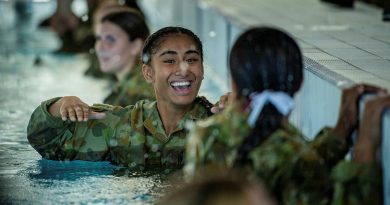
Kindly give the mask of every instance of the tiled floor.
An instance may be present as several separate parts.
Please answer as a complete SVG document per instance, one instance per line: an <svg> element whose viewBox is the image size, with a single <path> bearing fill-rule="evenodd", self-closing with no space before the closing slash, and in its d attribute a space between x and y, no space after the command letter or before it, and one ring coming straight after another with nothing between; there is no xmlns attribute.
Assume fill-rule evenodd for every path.
<svg viewBox="0 0 390 205"><path fill-rule="evenodd" d="M316 0L301 0L297 1L285 0L247 0L243 1L227 0L214 0L212 1L206 1L223 15L229 18L234 18L234 22L243 28L256 25L270 25L279 27L289 32L296 37L303 50L304 55L322 65L326 68L355 82L364 82L378 85L390 89L390 22L384 22L381 20L382 10L376 7L355 1L355 9L344 9Z"/></svg>

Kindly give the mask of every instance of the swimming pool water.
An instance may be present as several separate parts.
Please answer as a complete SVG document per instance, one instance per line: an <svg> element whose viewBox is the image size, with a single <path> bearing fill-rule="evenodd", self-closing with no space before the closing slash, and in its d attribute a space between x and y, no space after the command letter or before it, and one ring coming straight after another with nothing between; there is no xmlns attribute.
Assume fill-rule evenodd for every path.
<svg viewBox="0 0 390 205"><path fill-rule="evenodd" d="M108 85L106 81L94 79L84 76L83 73L88 66L88 62L86 56L50 54L51 50L50 46L43 46L36 37L46 31L36 31L31 38L36 39L28 44L30 52L26 52L26 47L13 45L14 42L8 42L14 50L1 53L0 58L0 204L152 204L157 198L163 194L166 187L163 182L167 170L139 173L121 172L119 168L106 162L94 162L78 161L64 162L45 160L30 146L26 138L26 128L32 111L44 100L57 96L76 95L88 103L101 102L108 92ZM41 41L50 41L49 37Z"/></svg>

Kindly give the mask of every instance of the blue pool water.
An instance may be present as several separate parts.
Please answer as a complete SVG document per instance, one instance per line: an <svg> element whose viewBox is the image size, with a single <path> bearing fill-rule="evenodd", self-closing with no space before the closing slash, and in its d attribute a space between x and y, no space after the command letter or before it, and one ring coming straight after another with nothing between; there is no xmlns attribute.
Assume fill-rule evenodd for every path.
<svg viewBox="0 0 390 205"><path fill-rule="evenodd" d="M37 29L33 26L34 22L26 22L29 24L19 24L11 1L0 1L0 204L152 204L168 187L162 182L168 170L161 170L139 173L130 173L122 170L106 162L90 162L80 161L64 162L45 160L30 146L26 138L26 128L32 111L44 100L57 96L76 95L88 103L101 102L108 93L108 85L106 81L89 78L82 75L89 65L86 57L81 55L55 55L51 53L61 45L54 34L46 30ZM33 6L46 6L42 4Z"/></svg>
<svg viewBox="0 0 390 205"><path fill-rule="evenodd" d="M155 199L163 193L164 187L162 181L165 171L145 173L141 174L127 173L118 174L119 168L111 165L107 162L89 162L81 161L63 162L44 160L38 154L28 143L26 136L26 128L30 116L35 107L42 101L55 96L76 95L90 103L101 101L105 94L106 82L85 78L82 74L87 64L82 56L62 56L47 54L41 54L41 65L34 65L35 58L30 55L16 53L10 58L1 58L0 67L0 203L25 204L125 204L152 204Z"/></svg>

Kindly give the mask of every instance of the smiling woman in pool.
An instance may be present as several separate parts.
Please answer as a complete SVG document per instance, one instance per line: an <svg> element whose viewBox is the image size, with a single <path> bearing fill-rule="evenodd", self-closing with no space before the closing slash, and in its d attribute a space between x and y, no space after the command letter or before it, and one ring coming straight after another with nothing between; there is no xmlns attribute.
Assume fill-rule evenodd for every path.
<svg viewBox="0 0 390 205"><path fill-rule="evenodd" d="M184 128L185 122L205 118L210 115L210 103L203 98L197 96L203 77L203 56L202 45L198 37L189 30L179 27L166 27L153 34L146 40L143 50L143 65L142 69L145 79L153 85L156 97L156 101L151 102L142 100L133 105L124 108L104 105L98 105L90 107L75 96L56 98L44 102L33 112L28 128L28 139L32 146L46 159L59 160L83 160L98 161L107 160L126 167L173 166L181 166L183 162L183 153L187 132Z"/></svg>

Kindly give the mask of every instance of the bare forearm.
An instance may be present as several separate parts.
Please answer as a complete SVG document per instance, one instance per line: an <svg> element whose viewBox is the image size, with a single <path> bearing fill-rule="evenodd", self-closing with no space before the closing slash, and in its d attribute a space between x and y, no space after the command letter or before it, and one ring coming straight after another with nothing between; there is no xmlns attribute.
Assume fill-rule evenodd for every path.
<svg viewBox="0 0 390 205"><path fill-rule="evenodd" d="M368 147L360 146L356 146L354 150L354 152L353 161L364 164L370 164L374 162L375 162L375 150L367 146Z"/></svg>
<svg viewBox="0 0 390 205"><path fill-rule="evenodd" d="M339 122L343 120L341 119L339 120L339 121L333 129L333 133L340 138L346 140L347 136L348 135L349 135L351 128L346 124L348 123Z"/></svg>
<svg viewBox="0 0 390 205"><path fill-rule="evenodd" d="M370 136L373 135L379 135L378 129L374 129L378 126L373 126L371 127L367 125L370 125L366 123L366 124L362 123L359 133L358 139L356 145L354 149L354 152L353 159L355 162L368 164L372 163L376 161L376 152L379 146L379 142L377 142Z"/></svg>

